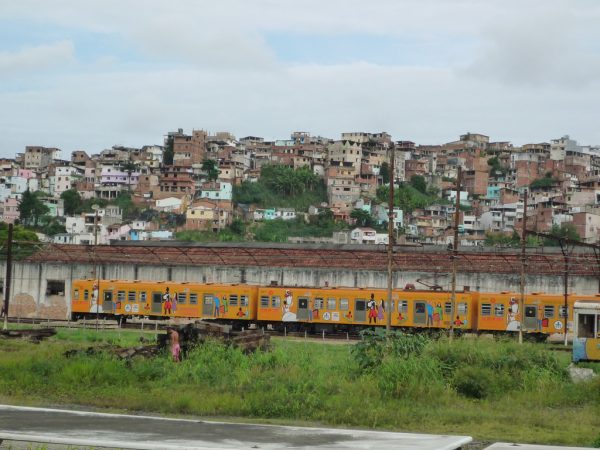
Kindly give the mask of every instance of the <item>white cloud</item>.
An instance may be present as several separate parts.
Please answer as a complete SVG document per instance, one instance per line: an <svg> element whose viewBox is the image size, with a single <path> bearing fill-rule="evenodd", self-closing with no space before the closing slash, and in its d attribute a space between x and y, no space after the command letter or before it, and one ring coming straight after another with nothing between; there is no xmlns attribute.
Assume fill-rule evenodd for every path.
<svg viewBox="0 0 600 450"><path fill-rule="evenodd" d="M42 70L72 62L74 61L74 47L72 42L68 41L61 41L50 44L42 45L34 47L27 47L15 52L0 52L0 77L26 71Z"/></svg>

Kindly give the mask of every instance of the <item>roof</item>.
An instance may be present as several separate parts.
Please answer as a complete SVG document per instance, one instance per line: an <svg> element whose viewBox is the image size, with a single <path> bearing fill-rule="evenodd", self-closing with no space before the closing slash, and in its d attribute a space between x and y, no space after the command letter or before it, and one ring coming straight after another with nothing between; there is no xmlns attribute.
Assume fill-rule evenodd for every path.
<svg viewBox="0 0 600 450"><path fill-rule="evenodd" d="M27 262L60 263L85 263L118 264L186 266L238 266L287 267L313 269L322 268L335 269L387 271L387 245L264 244L258 243L230 243L198 244L172 241L158 242L113 241L116 245L73 245L51 244L45 245L36 253L23 260ZM520 251L500 252L463 249L457 253L456 264L458 272L473 273L515 274L519 272L521 265ZM397 246L393 254L395 271L417 271L437 273L447 273L452 271L452 253L445 250L430 250L425 247ZM528 274L563 276L564 262L562 254L538 253L527 253L527 269ZM569 275L600 277L600 267L593 254L580 252L570 258Z"/></svg>

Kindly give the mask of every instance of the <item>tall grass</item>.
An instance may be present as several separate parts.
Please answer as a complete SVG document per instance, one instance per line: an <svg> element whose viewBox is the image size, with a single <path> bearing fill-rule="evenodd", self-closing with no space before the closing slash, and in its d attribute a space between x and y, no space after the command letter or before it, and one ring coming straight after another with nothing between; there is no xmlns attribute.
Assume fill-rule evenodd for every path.
<svg viewBox="0 0 600 450"><path fill-rule="evenodd" d="M433 433L469 434L480 440L503 440L549 444L592 445L600 428L600 380L574 385L565 373L569 355L554 353L540 345L480 340L431 341L427 339L397 336L395 344L386 338L360 346L330 345L275 340L272 351L248 354L212 341L191 351L181 363L173 363L167 353L152 359L119 360L105 352L90 354L82 353L70 358L63 356L66 350L109 345L134 345L140 334L80 332L65 331L39 345L21 341L0 341L0 400L15 403L42 404L76 404L117 410L142 411L188 415L247 417L275 422L303 421L309 423Z"/></svg>

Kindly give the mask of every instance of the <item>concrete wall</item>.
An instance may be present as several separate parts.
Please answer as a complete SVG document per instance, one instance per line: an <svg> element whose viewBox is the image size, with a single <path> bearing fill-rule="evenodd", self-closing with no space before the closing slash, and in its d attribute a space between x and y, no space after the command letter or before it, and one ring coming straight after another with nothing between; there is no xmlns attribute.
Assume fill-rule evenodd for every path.
<svg viewBox="0 0 600 450"><path fill-rule="evenodd" d="M128 279L207 282L218 283L238 283L256 285L268 285L275 280L279 285L300 286L338 286L387 288L387 272L364 270L353 271L327 268L316 269L227 266L169 266L151 264L140 266L117 264L98 266L98 276L103 279ZM66 319L70 313L70 300L71 280L92 277L93 267L87 264L62 264L16 263L13 269L10 310L10 316ZM508 291L519 292L520 286L520 274L457 273L457 290L467 286L473 291ZM415 281L420 278L430 284L436 284L450 290L450 274L425 272L394 272L394 287L402 288L408 283L414 284L417 289L427 288ZM526 279L526 292L563 293L563 277L529 275ZM594 277L571 277L569 281L569 292L592 295L598 293L598 279ZM64 293L51 296L47 291L49 281L64 282ZM5 274L5 261L0 266L0 273Z"/></svg>

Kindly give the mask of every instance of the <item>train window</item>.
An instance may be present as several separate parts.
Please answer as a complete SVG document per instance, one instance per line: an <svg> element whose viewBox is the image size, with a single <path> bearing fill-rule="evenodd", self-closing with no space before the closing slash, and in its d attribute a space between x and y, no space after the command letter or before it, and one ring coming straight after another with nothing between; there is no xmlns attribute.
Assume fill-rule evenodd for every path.
<svg viewBox="0 0 600 450"><path fill-rule="evenodd" d="M494 307L494 316L497 317L504 317L504 308L505 310L504 304L495 304Z"/></svg>
<svg viewBox="0 0 600 450"><path fill-rule="evenodd" d="M214 295L212 294L205 294L203 298L203 304L206 305L212 305L214 301Z"/></svg>
<svg viewBox="0 0 600 450"><path fill-rule="evenodd" d="M139 299L140 302L145 302L147 297L147 296L146 292L140 292Z"/></svg>
<svg viewBox="0 0 600 450"><path fill-rule="evenodd" d="M281 306L281 300L280 296L272 296L271 299L271 305L273 308L277 308Z"/></svg>
<svg viewBox="0 0 600 450"><path fill-rule="evenodd" d="M444 313L450 315L452 315L452 302L445 302L444 307Z"/></svg>
<svg viewBox="0 0 600 450"><path fill-rule="evenodd" d="M186 293L181 292L177 294L177 302L181 304L185 304L186 303L186 299L187 295Z"/></svg>
<svg viewBox="0 0 600 450"><path fill-rule="evenodd" d="M481 316L491 316L491 304L487 303L483 303L485 304L481 304Z"/></svg>
<svg viewBox="0 0 600 450"><path fill-rule="evenodd" d="M559 316L565 318L563 317L568 317L568 314L567 310L564 305L562 306L560 306L559 312Z"/></svg>
<svg viewBox="0 0 600 450"><path fill-rule="evenodd" d="M117 294L117 301L120 302L124 302L125 300L125 291L118 291Z"/></svg>
<svg viewBox="0 0 600 450"><path fill-rule="evenodd" d="M260 303L261 308L268 308L269 306L269 297L267 296L261 296Z"/></svg>
<svg viewBox="0 0 600 450"><path fill-rule="evenodd" d="M544 308L544 318L553 318L554 316L554 306L552 305L545 305Z"/></svg>
<svg viewBox="0 0 600 450"><path fill-rule="evenodd" d="M399 300L398 305L398 312L405 313L409 312L408 311L408 301L406 300Z"/></svg>
<svg viewBox="0 0 600 450"><path fill-rule="evenodd" d="M198 302L198 294L196 293L190 293L190 304L192 305L196 305Z"/></svg>
<svg viewBox="0 0 600 450"><path fill-rule="evenodd" d="M458 314L462 315L466 315L467 313L467 303L463 302L462 302L458 304Z"/></svg>
<svg viewBox="0 0 600 450"><path fill-rule="evenodd" d="M79 290L77 289L74 290L73 300L79 300Z"/></svg>
<svg viewBox="0 0 600 450"><path fill-rule="evenodd" d="M323 309L324 303L324 299L322 298L315 298L314 301L314 309Z"/></svg>
<svg viewBox="0 0 600 450"><path fill-rule="evenodd" d="M424 314L425 312L425 303L423 302L417 302L415 305L415 312L418 314Z"/></svg>
<svg viewBox="0 0 600 450"><path fill-rule="evenodd" d="M339 309L344 311L348 310L349 306L349 300L347 299L343 298L341 299L340 300L340 307Z"/></svg>
<svg viewBox="0 0 600 450"><path fill-rule="evenodd" d="M232 306L238 306L238 296L236 295L230 295L229 298L229 305Z"/></svg>
<svg viewBox="0 0 600 450"><path fill-rule="evenodd" d="M248 296L245 295L241 295L240 298L240 306L248 306Z"/></svg>
<svg viewBox="0 0 600 450"><path fill-rule="evenodd" d="M89 290L84 290L84 299L86 302L89 298Z"/></svg>
<svg viewBox="0 0 600 450"><path fill-rule="evenodd" d="M578 314L578 337L587 338L595 338L594 331L594 322L595 316L591 314Z"/></svg>
<svg viewBox="0 0 600 450"><path fill-rule="evenodd" d="M327 309L330 310L336 310L337 302L335 298L329 298L327 302Z"/></svg>
<svg viewBox="0 0 600 450"><path fill-rule="evenodd" d="M128 294L128 301L131 302L135 302L136 300L136 292L134 291L129 291Z"/></svg>

